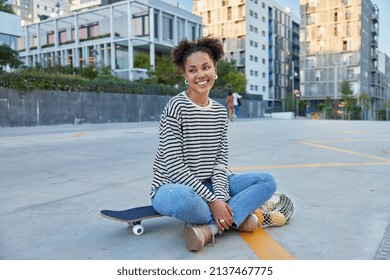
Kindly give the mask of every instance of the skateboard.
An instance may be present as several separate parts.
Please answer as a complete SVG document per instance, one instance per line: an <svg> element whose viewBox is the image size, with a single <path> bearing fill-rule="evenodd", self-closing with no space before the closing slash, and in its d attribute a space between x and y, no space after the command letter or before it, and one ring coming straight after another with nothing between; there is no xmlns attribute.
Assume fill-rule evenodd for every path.
<svg viewBox="0 0 390 280"><path fill-rule="evenodd" d="M101 216L114 220L121 222L125 222L132 226L133 226L133 233L136 235L142 235L144 232L144 227L140 224L143 220L155 218L164 216L159 213L150 205L144 206L122 210L117 211L113 210L101 210L100 212Z"/></svg>

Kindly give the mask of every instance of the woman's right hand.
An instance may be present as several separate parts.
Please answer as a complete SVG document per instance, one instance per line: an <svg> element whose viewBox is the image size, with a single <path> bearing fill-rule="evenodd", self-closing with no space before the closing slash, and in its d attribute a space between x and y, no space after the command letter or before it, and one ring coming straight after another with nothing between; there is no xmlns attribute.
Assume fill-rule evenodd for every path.
<svg viewBox="0 0 390 280"><path fill-rule="evenodd" d="M229 227L231 227L233 223L233 213L232 209L227 203L222 200L216 199L216 200L212 202L208 202L208 204L214 218L215 224L217 225L220 234L225 230L229 229Z"/></svg>

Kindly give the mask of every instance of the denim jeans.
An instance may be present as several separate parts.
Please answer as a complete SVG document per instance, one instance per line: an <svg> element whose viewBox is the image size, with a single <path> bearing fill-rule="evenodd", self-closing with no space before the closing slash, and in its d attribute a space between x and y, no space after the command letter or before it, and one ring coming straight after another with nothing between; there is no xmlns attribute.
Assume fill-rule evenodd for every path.
<svg viewBox="0 0 390 280"><path fill-rule="evenodd" d="M152 199L152 204L156 211L166 216L174 217L185 222L196 224L214 224L214 219L207 203L190 187L186 185L169 183L159 187L156 193ZM233 226L237 227L252 213L272 196L276 190L276 183L272 175L265 173L245 173L241 174L228 175L229 191L231 198L228 202L233 211ZM202 182L212 191L212 185L210 180Z"/></svg>

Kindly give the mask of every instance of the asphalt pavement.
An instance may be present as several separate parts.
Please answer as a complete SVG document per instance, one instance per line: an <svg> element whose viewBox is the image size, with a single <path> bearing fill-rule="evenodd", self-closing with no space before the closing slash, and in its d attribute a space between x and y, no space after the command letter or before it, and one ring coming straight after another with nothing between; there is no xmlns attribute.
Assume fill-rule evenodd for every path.
<svg viewBox="0 0 390 280"><path fill-rule="evenodd" d="M150 204L149 194L152 177L152 164L158 141L158 122L102 124L89 124L31 127L0 128L0 259L8 260L233 260L284 259L309 260L390 260L390 234L390 122L315 120L300 119L280 120L266 118L239 120L229 123L230 167L235 172L252 172L263 171L272 173L278 184L278 191L286 194L294 201L295 211L290 223L284 226L262 229L248 235L233 231L216 237L216 244L207 244L201 251L194 253L186 250L183 239L183 223L173 218L165 217L144 221L145 233L141 236L135 236L126 224L102 218L99 214L100 209L123 209Z"/></svg>

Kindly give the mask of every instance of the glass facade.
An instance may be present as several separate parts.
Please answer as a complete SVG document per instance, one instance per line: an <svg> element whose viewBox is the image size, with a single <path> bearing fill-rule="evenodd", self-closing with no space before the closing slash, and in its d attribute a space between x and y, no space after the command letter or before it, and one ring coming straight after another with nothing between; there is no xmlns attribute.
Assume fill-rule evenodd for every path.
<svg viewBox="0 0 390 280"><path fill-rule="evenodd" d="M18 42L21 59L29 66L40 64L44 66L65 65L71 65L75 67L95 65L102 66L109 66L119 76L128 78L132 80L141 78L140 69L133 69L134 56L142 52L148 53L150 58L150 68L154 67L154 59L156 55L169 55L172 47L183 37L194 39L202 35L202 22L201 18L189 12L158 1L154 1L148 4L137 1L126 1L89 10L78 12L70 16L61 17L25 26L21 37Z"/></svg>

